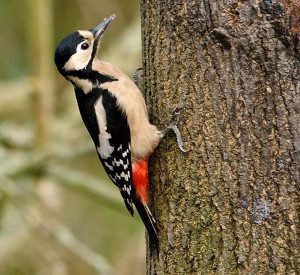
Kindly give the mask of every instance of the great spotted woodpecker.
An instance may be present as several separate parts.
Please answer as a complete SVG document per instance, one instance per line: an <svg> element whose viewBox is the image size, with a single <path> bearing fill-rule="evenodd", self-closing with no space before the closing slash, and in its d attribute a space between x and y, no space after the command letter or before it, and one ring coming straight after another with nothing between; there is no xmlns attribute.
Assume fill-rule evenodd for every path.
<svg viewBox="0 0 300 275"><path fill-rule="evenodd" d="M133 203L145 225L150 237L150 241L158 242L156 223L147 205L148 158L155 149L164 135L171 129L175 132L181 150L184 151L179 131L177 127L180 111L174 113L172 123L162 132L149 122L145 101L139 89L132 80L111 64L101 61L97 57L100 38L110 22L115 18L113 14L91 30L80 30L70 34L63 39L57 47L55 53L55 62L59 73L74 85L78 106L84 123L94 143L101 162L107 174L119 189L129 213L133 216Z"/></svg>

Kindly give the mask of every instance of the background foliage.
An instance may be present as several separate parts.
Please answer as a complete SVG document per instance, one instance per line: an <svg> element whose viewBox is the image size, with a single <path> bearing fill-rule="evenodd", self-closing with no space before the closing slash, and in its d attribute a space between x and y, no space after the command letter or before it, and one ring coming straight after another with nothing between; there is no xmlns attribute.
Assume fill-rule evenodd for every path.
<svg viewBox="0 0 300 275"><path fill-rule="evenodd" d="M141 63L139 8L138 1L114 0L107 1L93 0L86 1L48 0L1 0L0 5L0 29L2 41L0 47L0 191L0 274L144 274L144 231L139 219L131 219L124 207L117 190L105 175L94 151L93 145L81 120L72 87L56 73L53 57L55 47L65 35L78 29L89 29L97 24L105 17L115 13L117 17L107 31L100 52L102 59L117 65L130 75Z"/></svg>

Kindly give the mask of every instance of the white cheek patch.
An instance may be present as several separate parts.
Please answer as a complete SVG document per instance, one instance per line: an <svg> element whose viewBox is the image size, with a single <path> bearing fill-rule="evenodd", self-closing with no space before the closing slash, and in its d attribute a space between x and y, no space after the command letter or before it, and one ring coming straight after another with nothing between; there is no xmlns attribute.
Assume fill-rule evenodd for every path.
<svg viewBox="0 0 300 275"><path fill-rule="evenodd" d="M106 159L109 157L114 150L114 149L115 148L110 145L109 140L111 137L111 133L110 135L107 131L107 126L106 113L102 103L103 99L103 96L100 96L95 105L95 110L98 123L100 132L99 136L99 140L100 146L96 148L99 154L100 154L101 158Z"/></svg>
<svg viewBox="0 0 300 275"><path fill-rule="evenodd" d="M87 67L92 55L92 46L91 44L87 50L82 50L81 48L81 44L85 42L84 40L82 43L78 44L76 49L76 53L71 56L69 60L65 63L64 68L67 71L76 70L80 70L86 67Z"/></svg>

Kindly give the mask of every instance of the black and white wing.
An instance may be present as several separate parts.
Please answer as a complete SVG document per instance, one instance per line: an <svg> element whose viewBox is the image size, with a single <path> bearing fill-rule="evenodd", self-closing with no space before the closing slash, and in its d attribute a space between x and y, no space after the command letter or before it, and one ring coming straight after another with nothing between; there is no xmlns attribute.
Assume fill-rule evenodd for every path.
<svg viewBox="0 0 300 275"><path fill-rule="evenodd" d="M99 157L107 173L111 179L119 188L128 211L133 215L132 199L135 193L132 183L131 153L130 146L130 131L126 117L119 108L115 97L113 97L110 93L106 92L100 96L95 105L95 110L99 127L99 146L96 146Z"/></svg>
<svg viewBox="0 0 300 275"><path fill-rule="evenodd" d="M133 208L132 204L135 193L132 182L131 152L130 147L130 131L126 117L118 107L116 98L107 91L100 89L94 89L92 93L84 94L81 90L75 90L78 104L82 118L94 142L100 159L106 172L116 186L118 186L128 211L133 215Z"/></svg>
<svg viewBox="0 0 300 275"><path fill-rule="evenodd" d="M126 206L131 215L133 215L133 209L132 204L133 200L133 196L135 196L135 192L132 183L132 175L131 160L130 147L130 143L126 142L127 141L114 140L114 150L109 157L105 158L101 157L101 150L97 149L99 157L104 167L106 172L115 185L118 186ZM111 137L110 141L113 143L113 139Z"/></svg>

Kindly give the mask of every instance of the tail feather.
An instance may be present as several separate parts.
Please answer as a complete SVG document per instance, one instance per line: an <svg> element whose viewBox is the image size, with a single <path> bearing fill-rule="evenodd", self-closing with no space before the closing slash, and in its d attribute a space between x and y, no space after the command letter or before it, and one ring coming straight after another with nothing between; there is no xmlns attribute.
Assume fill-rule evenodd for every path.
<svg viewBox="0 0 300 275"><path fill-rule="evenodd" d="M133 201L140 216L146 228L149 235L150 241L150 243L156 246L158 245L158 238L156 221L155 220L151 213L151 212L146 203L137 199L133 199L135 200Z"/></svg>

